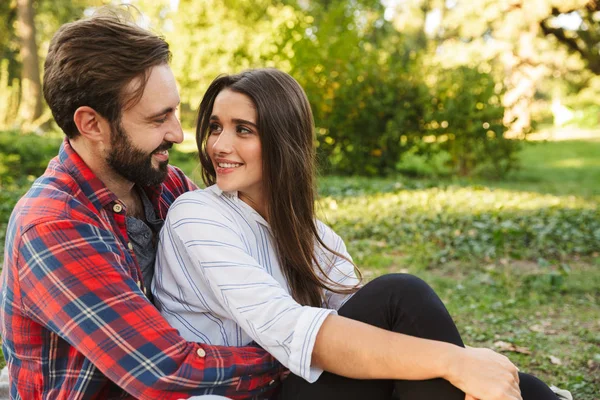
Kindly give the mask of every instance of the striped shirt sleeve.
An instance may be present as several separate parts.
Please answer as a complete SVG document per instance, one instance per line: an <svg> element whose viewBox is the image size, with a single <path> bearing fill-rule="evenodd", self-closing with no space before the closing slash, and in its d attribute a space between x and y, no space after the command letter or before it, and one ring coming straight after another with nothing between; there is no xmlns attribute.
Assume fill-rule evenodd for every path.
<svg viewBox="0 0 600 400"><path fill-rule="evenodd" d="M219 317L232 319L254 340L293 372L310 382L314 382L323 371L311 366L312 353L317 333L326 317L336 311L299 305L277 281L251 255L246 244L238 233L232 221L224 212L209 201L186 201L184 195L171 207L161 236L162 246L165 251L173 252L181 265L165 267L185 269L185 284L206 296L202 289L207 287L212 297L220 306L220 310L209 310L215 314L222 313Z"/></svg>

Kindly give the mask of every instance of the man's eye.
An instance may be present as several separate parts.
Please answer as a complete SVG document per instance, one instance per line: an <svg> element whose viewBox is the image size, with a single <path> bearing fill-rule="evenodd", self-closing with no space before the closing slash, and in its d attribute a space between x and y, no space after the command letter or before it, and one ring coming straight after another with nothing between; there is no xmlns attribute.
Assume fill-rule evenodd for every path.
<svg viewBox="0 0 600 400"><path fill-rule="evenodd" d="M157 118L154 122L158 124L162 124L162 123L166 122L167 118L166 115L165 117L158 119Z"/></svg>

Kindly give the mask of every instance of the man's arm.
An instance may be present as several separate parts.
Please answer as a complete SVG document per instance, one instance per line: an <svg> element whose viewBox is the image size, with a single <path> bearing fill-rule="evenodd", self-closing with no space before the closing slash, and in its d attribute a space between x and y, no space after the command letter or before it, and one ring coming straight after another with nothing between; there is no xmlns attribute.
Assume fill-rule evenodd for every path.
<svg viewBox="0 0 600 400"><path fill-rule="evenodd" d="M498 399L521 399L518 384L517 368L504 356L487 349L463 348L452 344L409 336L384 330L373 326L336 315L329 315L321 326L317 336L312 355L312 363L327 371L351 378L364 379L390 379L421 380L444 378L455 386L474 397L493 400Z"/></svg>
<svg viewBox="0 0 600 400"><path fill-rule="evenodd" d="M94 225L78 221L65 220L42 223L31 228L20 239L19 283L23 296L23 304L30 318L51 330L68 342L99 368L106 376L133 396L140 399L179 398L186 395L204 394L208 388L213 393L235 397L248 396L261 392L271 380L276 380L280 370L276 361L263 350L256 347L244 347L238 348L200 345L187 342L165 321L158 311L147 301L131 276L128 265L120 261L128 250L115 241L113 234Z"/></svg>

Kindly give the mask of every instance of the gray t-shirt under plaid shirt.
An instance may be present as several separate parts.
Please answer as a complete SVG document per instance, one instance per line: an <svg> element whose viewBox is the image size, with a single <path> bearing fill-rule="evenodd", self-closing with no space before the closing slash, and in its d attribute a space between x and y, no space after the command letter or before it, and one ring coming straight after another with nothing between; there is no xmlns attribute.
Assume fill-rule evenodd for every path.
<svg viewBox="0 0 600 400"><path fill-rule="evenodd" d="M143 204L146 221L141 220L133 217L127 216L126 220L127 232L142 273L146 296L153 302L152 294L150 290L151 284L154 274L154 268L158 237L158 234L165 221L157 217L155 211L151 202L143 190L138 190Z"/></svg>

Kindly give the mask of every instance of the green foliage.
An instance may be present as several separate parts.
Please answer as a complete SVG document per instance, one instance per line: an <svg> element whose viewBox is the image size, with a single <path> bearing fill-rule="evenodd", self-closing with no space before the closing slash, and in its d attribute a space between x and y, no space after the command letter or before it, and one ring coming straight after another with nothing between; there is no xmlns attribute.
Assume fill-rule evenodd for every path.
<svg viewBox="0 0 600 400"><path fill-rule="evenodd" d="M34 134L22 134L16 131L5 131L0 133L0 186L8 185L17 183L21 181L29 181L43 173L50 159L56 156L62 139L57 136L41 136Z"/></svg>
<svg viewBox="0 0 600 400"><path fill-rule="evenodd" d="M170 164L174 165L181 169L185 172L187 176L200 186L203 186L201 170L199 161L196 151L191 152L187 152L179 151L177 147L172 148L174 149L169 150L169 160Z"/></svg>
<svg viewBox="0 0 600 400"><path fill-rule="evenodd" d="M9 71L9 59L3 59L0 63L0 130L2 130L11 127L15 124L19 103L19 99L20 87L19 80L15 78L11 79Z"/></svg>
<svg viewBox="0 0 600 400"><path fill-rule="evenodd" d="M290 35L299 18L293 7L265 0L247 2L238 0L216 1L218 0L202 1L180 0L177 11L167 14L163 23L165 36L170 44L173 55L172 66L181 88L181 98L189 110L197 109L205 89L215 77L225 73L236 73L248 68L270 66L290 70L289 61L294 55L289 48L288 41L293 40ZM183 115L185 125L192 125L193 115Z"/></svg>
<svg viewBox="0 0 600 400"><path fill-rule="evenodd" d="M472 68L462 66L452 69L444 69L436 68L431 75L430 87L432 92L426 128L428 134L433 134L441 149L447 151L451 157L451 166L459 175L482 175L488 177L501 177L517 167L517 159L518 141L506 139L504 135L505 127L503 123L504 109L501 103L503 88L502 83L497 83L489 71L482 71Z"/></svg>
<svg viewBox="0 0 600 400"><path fill-rule="evenodd" d="M345 59L328 59L329 65L318 64L315 68L303 72L306 76L300 76L315 113L317 132L318 150L327 172L346 174L381 175L393 172L400 155L406 147L406 141L421 135L427 89L415 73L419 64L417 60L411 58L410 52L403 49L401 41L397 41L398 50L391 54L381 50L380 46L358 41L351 49L341 50L346 55ZM346 46L350 40L339 35L340 46ZM332 49L334 53L340 50Z"/></svg>
<svg viewBox="0 0 600 400"><path fill-rule="evenodd" d="M497 124L497 114L504 110L491 100L500 98L491 75L465 69L427 71L415 33L401 35L384 16L384 9L379 2L311 2L303 8L291 3L253 2L251 6L237 0L230 0L224 3L180 1L178 11L167 15L163 23L174 54L172 65L182 87L183 115L184 124L191 125L192 112L200 101L202 90L213 78L222 73L234 73L246 68L271 66L291 73L305 89L315 116L318 152L325 172L341 174L384 175L395 172L397 163L415 162L415 158L401 160L402 154L418 146L418 154L413 154L435 164L427 169L444 176L448 169L466 174L491 172L501 176L515 164L511 158L514 148L501 140L491 140L485 135L493 131L498 138L503 138L503 126ZM429 135L442 136L442 132L426 127L426 123L441 118L453 121L452 136L446 135L448 143L437 147L422 146L422 137ZM460 102L464 102L463 120L457 121L456 111ZM475 123L487 122L491 125L489 129L470 127ZM426 76L440 75L440 86L436 80L426 84ZM483 110L476 108L480 101L486 106ZM449 153L453 159L446 160L445 152ZM223 38L218 41L213 40L216 35ZM481 157L482 152L493 157Z"/></svg>
<svg viewBox="0 0 600 400"><path fill-rule="evenodd" d="M369 241L381 243L406 255L406 265L428 267L455 260L477 263L506 259L549 260L568 260L575 256L595 255L600 251L600 197L598 153L600 149L600 142L592 141L549 143L528 143L519 155L524 165L523 170L513 174L509 180L502 182L456 180L441 182L402 179L344 178L327 177L320 180L320 211L343 237L358 243Z"/></svg>
<svg viewBox="0 0 600 400"><path fill-rule="evenodd" d="M421 152L416 144L413 148L403 153L400 160L396 165L396 170L404 175L415 177L430 178L446 177L451 175L452 171L450 166L452 158L451 154L444 150L437 148L433 145L428 146L427 151Z"/></svg>
<svg viewBox="0 0 600 400"><path fill-rule="evenodd" d="M577 90L570 96L565 99L565 105L571 109L573 113L572 118L565 122L567 126L581 127L582 128L597 129L600 124L600 106L597 100L600 95L600 76L596 76L586 81L586 85L582 90Z"/></svg>
<svg viewBox="0 0 600 400"><path fill-rule="evenodd" d="M11 213L15 205L19 199L26 191L30 182L26 185L20 186L13 185L7 186L0 185L0 254L3 255L3 251L7 224ZM2 263L0 259L0 267ZM20 182L24 183L25 181Z"/></svg>
<svg viewBox="0 0 600 400"><path fill-rule="evenodd" d="M18 54L19 50L18 42L13 28L16 20L16 1L4 1L0 3L0 23L3 28L2 33L0 36L0 60L2 60L2 68L0 68L0 75L8 73L10 74L4 79L11 81L18 76L18 69L16 59L16 54ZM0 90L4 88L4 86L0 86ZM4 62L8 63L5 66Z"/></svg>
<svg viewBox="0 0 600 400"><path fill-rule="evenodd" d="M491 261L503 258L534 259L541 257L552 259L564 259L573 255L589 255L600 250L600 213L594 202L530 193L516 193L505 190L490 190L485 188L448 186L421 190L402 190L392 193L338 199L327 197L323 199L328 220L342 237L352 240L367 240L384 241L387 245L409 254L419 255L427 254L425 265L435 265L453 260L482 260Z"/></svg>

